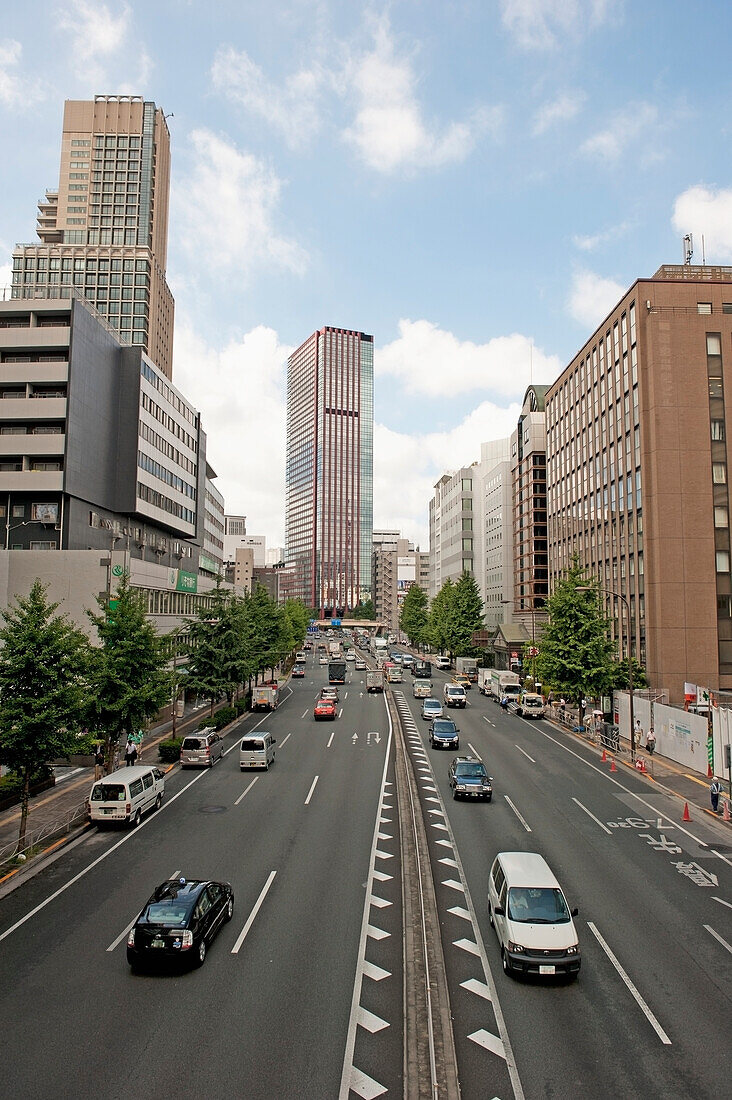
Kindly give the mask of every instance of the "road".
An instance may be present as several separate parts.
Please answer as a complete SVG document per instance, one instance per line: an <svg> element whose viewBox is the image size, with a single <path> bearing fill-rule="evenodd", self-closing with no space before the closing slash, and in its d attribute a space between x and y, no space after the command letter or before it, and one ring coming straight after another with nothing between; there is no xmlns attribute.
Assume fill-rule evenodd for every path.
<svg viewBox="0 0 732 1100"><path fill-rule="evenodd" d="M4 1076L7 1095L74 1097L242 1096L252 1100L401 1095L404 1088L401 853L394 780L395 741L383 697L364 694L363 673L349 671L336 722L314 723L311 708L327 671L309 659L307 676L284 690L285 702L272 715L248 716L242 728L269 728L278 741L276 762L268 773L239 772L236 733L227 738L228 755L211 771L170 773L164 807L132 832L92 831L63 857L0 901L0 1005L4 1026ZM461 750L484 757L496 784L492 804L452 802L447 782L448 753L431 750L408 675L394 690L428 833L461 1093L465 1097L716 1097L730 1069L729 1017L732 970L732 857L715 822L681 823L678 804L625 769L612 774L591 749L545 722L522 721L471 690L468 709L459 713ZM577 983L515 981L504 974L486 910L487 877L493 856L500 850L537 850L546 857L580 914L576 921L584 956ZM173 874L227 879L235 888L235 917L218 936L201 970L171 975L130 975L125 958L125 931L155 885ZM434 674L436 691L446 677Z"/></svg>

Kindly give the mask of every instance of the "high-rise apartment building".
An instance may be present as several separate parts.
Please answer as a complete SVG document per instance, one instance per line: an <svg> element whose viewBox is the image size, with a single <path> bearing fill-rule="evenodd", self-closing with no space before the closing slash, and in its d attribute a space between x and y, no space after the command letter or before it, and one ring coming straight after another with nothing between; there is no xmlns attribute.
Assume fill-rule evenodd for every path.
<svg viewBox="0 0 732 1100"><path fill-rule="evenodd" d="M344 614L370 593L373 516L373 337L360 332L326 326L311 335L288 359L286 473L286 563L294 569L294 594L322 616Z"/></svg>
<svg viewBox="0 0 732 1100"><path fill-rule="evenodd" d="M174 304L166 279L170 158L170 140L163 110L139 96L99 95L92 101L66 101L64 109L59 184L39 204L37 231L41 243L17 245L13 253L12 297L18 299L87 297L126 343L140 346L167 377L171 378Z"/></svg>
<svg viewBox="0 0 732 1100"><path fill-rule="evenodd" d="M430 567L430 599L434 598L447 580L457 581L465 570L474 576L475 540L474 520L475 506L475 495L478 491L478 463L444 475L436 482L434 497L429 501Z"/></svg>
<svg viewBox="0 0 732 1100"><path fill-rule="evenodd" d="M372 561L372 597L377 621L398 636L401 612L405 597L412 585L419 584L427 594L429 579L428 553L422 553L398 532L374 531Z"/></svg>
<svg viewBox="0 0 732 1100"><path fill-rule="evenodd" d="M668 690L671 703L683 702L685 681L732 692L732 568L730 536L730 483L732 466L725 405L732 400L732 267L662 266L652 278L637 280L546 393L548 545L552 582L570 565L574 553L604 587L621 659L630 653L645 666L653 688Z"/></svg>
<svg viewBox="0 0 732 1100"><path fill-rule="evenodd" d="M514 619L525 626L533 642L537 636L537 622L541 625L546 617L545 607L548 594L548 559L547 538L545 397L547 386L531 385L526 392L516 429L511 437L511 454L513 505L513 549L514 553L513 578Z"/></svg>

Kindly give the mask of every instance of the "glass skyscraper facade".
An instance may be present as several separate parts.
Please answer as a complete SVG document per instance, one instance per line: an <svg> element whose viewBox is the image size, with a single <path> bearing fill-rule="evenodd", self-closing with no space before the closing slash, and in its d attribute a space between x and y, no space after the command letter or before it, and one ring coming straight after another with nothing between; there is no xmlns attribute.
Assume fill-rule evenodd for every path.
<svg viewBox="0 0 732 1100"><path fill-rule="evenodd" d="M343 616L370 594L373 520L373 336L329 326L313 333L288 359L286 473L286 562L295 569L295 595L323 616Z"/></svg>

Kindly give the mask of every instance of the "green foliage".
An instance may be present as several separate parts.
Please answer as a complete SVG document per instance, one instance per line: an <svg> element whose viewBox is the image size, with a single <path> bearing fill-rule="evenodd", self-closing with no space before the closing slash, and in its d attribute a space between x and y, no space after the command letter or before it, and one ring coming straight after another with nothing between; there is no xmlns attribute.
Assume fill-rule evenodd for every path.
<svg viewBox="0 0 732 1100"><path fill-rule="evenodd" d="M86 725L95 731L104 731L107 738L107 758L111 758L112 747L126 734L143 727L171 699L171 679L166 667L167 661L164 647L152 624L147 621L144 595L131 587L126 573L120 580L114 596L116 602L113 609L107 609L105 596L97 597L100 613L86 612L96 627L100 642L99 648L92 650L90 681L92 695L87 710Z"/></svg>
<svg viewBox="0 0 732 1100"><path fill-rule="evenodd" d="M210 607L200 609L196 617L188 621L188 634L190 650L187 668L186 689L210 700L212 709L216 699L224 694L231 695L239 682L242 661L240 620L242 600L235 600L217 584Z"/></svg>
<svg viewBox="0 0 732 1100"><path fill-rule="evenodd" d="M88 697L87 677L91 650L86 637L70 623L65 615L55 615L58 604L48 604L45 585L36 579L27 597L17 597L15 605L0 613L4 624L0 630L0 761L21 777L24 786L19 835L21 846L25 836L29 780L48 759L66 756L73 751L84 705Z"/></svg>
<svg viewBox="0 0 732 1100"><path fill-rule="evenodd" d="M376 614L373 599L369 598L359 602L351 611L351 618L363 620L376 620Z"/></svg>
<svg viewBox="0 0 732 1100"><path fill-rule="evenodd" d="M464 656L478 652L472 642L472 634L484 626L482 601L474 577L465 570L454 584L449 578L433 600L424 634L424 640L439 650L446 650L453 656L459 655Z"/></svg>
<svg viewBox="0 0 732 1100"><path fill-rule="evenodd" d="M452 632L451 625L451 618L453 603L454 585L449 578L443 585L432 601L425 631L426 639L432 646L441 651L449 648L449 640Z"/></svg>
<svg viewBox="0 0 732 1100"><path fill-rule="evenodd" d="M233 707L222 707L218 712L216 712L213 722L214 728L218 731L223 728L238 717L237 710Z"/></svg>
<svg viewBox="0 0 732 1100"><path fill-rule="evenodd" d="M296 647L300 646L306 637L307 630L311 616L308 610L301 600L287 599L284 606L285 613L290 623Z"/></svg>
<svg viewBox="0 0 732 1100"><path fill-rule="evenodd" d="M628 690L629 686L628 667L628 660L624 659L620 661L614 660L610 676L610 690ZM649 683L645 668L633 657L631 661L633 689L647 688Z"/></svg>
<svg viewBox="0 0 732 1100"><path fill-rule="evenodd" d="M183 738L169 738L158 743L158 753L160 761L164 763L174 763L179 762Z"/></svg>
<svg viewBox="0 0 732 1100"><path fill-rule="evenodd" d="M247 695L246 697L240 698L235 701L234 706L237 715L240 715L248 711L250 704L251 695Z"/></svg>
<svg viewBox="0 0 732 1100"><path fill-rule="evenodd" d="M613 646L608 633L609 621L604 617L599 585L588 575L576 556L570 567L563 575L547 604L548 618L538 645L539 653L535 661L537 678L544 685L550 685L555 695L564 697L568 700L578 700L587 695L598 696L608 692L613 666ZM577 586L588 586L591 592L576 592Z"/></svg>
<svg viewBox="0 0 732 1100"><path fill-rule="evenodd" d="M428 619L428 596L419 585L413 583L408 590L403 603L399 622L400 630L407 635L412 646L417 647L424 643Z"/></svg>

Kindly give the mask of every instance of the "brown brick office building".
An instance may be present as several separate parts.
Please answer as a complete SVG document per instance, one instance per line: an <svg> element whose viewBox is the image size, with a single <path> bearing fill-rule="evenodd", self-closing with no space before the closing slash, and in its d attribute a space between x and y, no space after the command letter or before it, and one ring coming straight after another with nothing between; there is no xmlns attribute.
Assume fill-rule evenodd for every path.
<svg viewBox="0 0 732 1100"><path fill-rule="evenodd" d="M725 403L732 405L732 267L662 266L652 278L637 280L546 393L548 545L552 587L575 553L608 592L620 593L628 604L608 596L608 606L622 658L628 653L628 617L633 653L646 667L652 687L668 689L671 703L683 702L685 681L732 692L732 577L730 561L730 458Z"/></svg>

